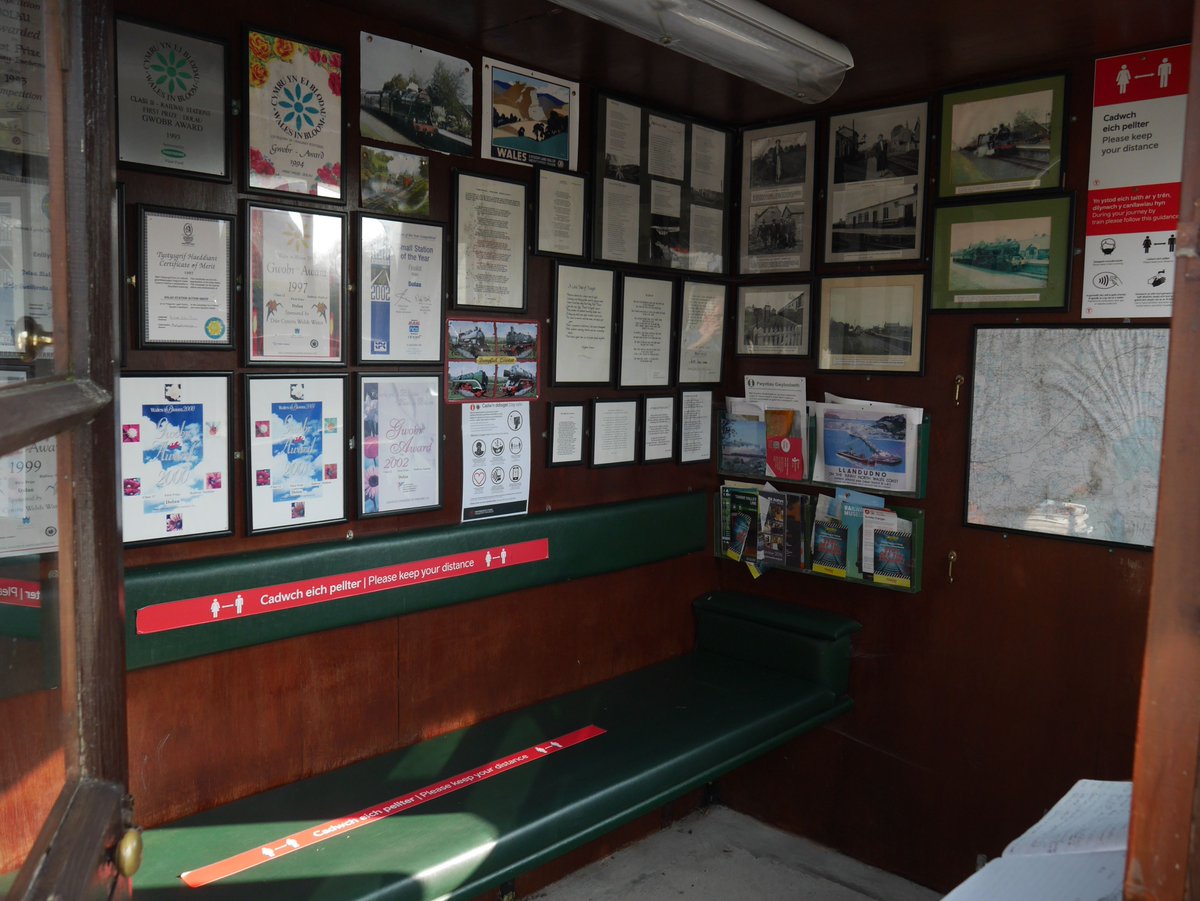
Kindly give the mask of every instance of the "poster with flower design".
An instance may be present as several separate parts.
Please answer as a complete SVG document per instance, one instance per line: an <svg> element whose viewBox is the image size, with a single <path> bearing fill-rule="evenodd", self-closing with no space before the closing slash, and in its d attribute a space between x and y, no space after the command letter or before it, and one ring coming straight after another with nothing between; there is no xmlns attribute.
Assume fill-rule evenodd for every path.
<svg viewBox="0 0 1200 901"><path fill-rule="evenodd" d="M254 30L247 31L248 60L247 140L248 154L247 189L306 194L320 199L343 200L342 175L343 142L341 124L342 56L341 52Z"/></svg>

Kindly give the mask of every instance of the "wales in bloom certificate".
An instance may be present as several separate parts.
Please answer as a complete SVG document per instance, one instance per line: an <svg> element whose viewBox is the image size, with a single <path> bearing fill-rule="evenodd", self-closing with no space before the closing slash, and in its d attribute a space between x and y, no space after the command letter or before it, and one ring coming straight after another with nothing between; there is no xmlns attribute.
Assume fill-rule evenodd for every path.
<svg viewBox="0 0 1200 901"><path fill-rule="evenodd" d="M342 159L341 100L342 55L338 51L292 41L286 38L252 30L248 32L248 138L249 154L247 184L251 190L287 191L338 200L342 199Z"/></svg>
<svg viewBox="0 0 1200 901"><path fill-rule="evenodd" d="M401 376L363 375L360 382L361 426L362 441L360 466L361 480L361 514L406 512L435 508L441 505L440 454L440 375Z"/></svg>
<svg viewBox="0 0 1200 901"><path fill-rule="evenodd" d="M56 466L56 438L49 437L0 458L0 558L22 554L57 550L58 516ZM22 370L0 369L0 386L26 381L26 373Z"/></svg>
<svg viewBox="0 0 1200 901"><path fill-rule="evenodd" d="M360 361L438 362L441 356L444 227L436 224L400 221L363 216L360 221L361 243L360 258Z"/></svg>
<svg viewBox="0 0 1200 901"><path fill-rule="evenodd" d="M249 377L247 406L250 447L250 531L254 532L341 520L345 517L343 484L345 431L343 377L311 377L294 375L278 377Z"/></svg>
<svg viewBox="0 0 1200 901"><path fill-rule="evenodd" d="M250 237L249 262L250 285L250 362L287 362L336 363L342 359L341 327L343 251L343 221L342 216L249 206Z"/></svg>
<svg viewBox="0 0 1200 901"><path fill-rule="evenodd" d="M229 506L229 376L192 377L175 375L121 377L119 415L123 534L125 543L183 538L230 531Z"/></svg>
<svg viewBox="0 0 1200 901"><path fill-rule="evenodd" d="M143 344L194 345L229 347L231 342L229 325L232 302L232 219L177 211L141 208L142 264L139 283L143 302Z"/></svg>

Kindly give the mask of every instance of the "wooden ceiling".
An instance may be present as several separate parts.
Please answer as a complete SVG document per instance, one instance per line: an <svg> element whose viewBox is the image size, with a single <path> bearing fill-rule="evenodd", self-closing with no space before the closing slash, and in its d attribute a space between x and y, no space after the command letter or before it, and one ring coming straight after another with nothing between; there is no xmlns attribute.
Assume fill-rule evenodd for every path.
<svg viewBox="0 0 1200 901"><path fill-rule="evenodd" d="M768 5L849 46L856 62L840 90L823 105L809 107L542 0L449 0L415 3L410 0L342 0L341 6L385 18L495 56L680 111L731 124L747 124L927 94L930 89L1062 68L1061 61L1189 39L1193 4L1187 0L998 0L986 3L951 0L910 0L906 3L854 0L766 0Z"/></svg>

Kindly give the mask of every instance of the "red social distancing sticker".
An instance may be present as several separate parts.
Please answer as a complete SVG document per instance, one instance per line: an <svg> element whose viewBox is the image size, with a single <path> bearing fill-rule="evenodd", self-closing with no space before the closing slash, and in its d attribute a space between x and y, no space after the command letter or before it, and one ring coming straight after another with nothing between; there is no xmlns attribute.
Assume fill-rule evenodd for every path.
<svg viewBox="0 0 1200 901"><path fill-rule="evenodd" d="M371 824L525 765L545 758L603 734L605 730L593 724L583 728L499 759L479 767L353 813L280 838L223 860L183 873L179 876L189 887L198 888Z"/></svg>

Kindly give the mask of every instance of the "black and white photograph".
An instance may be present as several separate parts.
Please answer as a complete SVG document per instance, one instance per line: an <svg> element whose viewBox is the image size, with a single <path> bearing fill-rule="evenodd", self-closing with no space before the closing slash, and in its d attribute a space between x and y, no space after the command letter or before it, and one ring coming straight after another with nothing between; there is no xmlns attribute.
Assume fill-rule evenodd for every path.
<svg viewBox="0 0 1200 901"><path fill-rule="evenodd" d="M892 275L824 279L821 283L819 369L829 371L901 372L906 373L919 372L921 367L925 276L918 274L896 274Z"/></svg>
<svg viewBox="0 0 1200 901"><path fill-rule="evenodd" d="M474 110L473 105L474 78L472 65L465 60L407 43L364 32L360 34L361 65L360 106L360 132L363 139L420 147L445 153L472 155Z"/></svg>
<svg viewBox="0 0 1200 901"><path fill-rule="evenodd" d="M828 200L825 259L828 263L917 258L920 252L925 164L925 127L928 106L923 103L831 118L830 126Z"/></svg>
<svg viewBox="0 0 1200 901"><path fill-rule="evenodd" d="M804 251L805 215L803 205L797 208L788 203L771 203L762 205L750 205L746 239L746 250L748 255L755 258L777 255L795 255ZM772 267L758 266L759 271Z"/></svg>
<svg viewBox="0 0 1200 901"><path fill-rule="evenodd" d="M811 310L811 285L777 285L739 287L737 317L737 354L744 355L805 356L809 353Z"/></svg>
<svg viewBox="0 0 1200 901"><path fill-rule="evenodd" d="M810 214L814 163L815 122L807 122L773 127L746 132L743 139L742 182L743 209L740 243L740 270L744 273L808 271L811 267L811 240L812 218Z"/></svg>
<svg viewBox="0 0 1200 901"><path fill-rule="evenodd" d="M750 160L749 183L752 190L772 189L805 183L807 177L808 137L805 132L793 132L750 140Z"/></svg>

